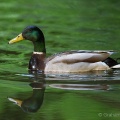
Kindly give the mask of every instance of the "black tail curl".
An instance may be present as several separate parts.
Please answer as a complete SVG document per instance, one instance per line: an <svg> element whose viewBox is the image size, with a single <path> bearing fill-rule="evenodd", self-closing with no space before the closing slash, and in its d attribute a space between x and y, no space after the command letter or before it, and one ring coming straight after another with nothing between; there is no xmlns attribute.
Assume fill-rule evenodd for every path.
<svg viewBox="0 0 120 120"><path fill-rule="evenodd" d="M118 61L119 59L120 61L120 58L114 59L109 57L103 61L101 61L105 63L110 67L114 66L118 64L119 64Z"/></svg>

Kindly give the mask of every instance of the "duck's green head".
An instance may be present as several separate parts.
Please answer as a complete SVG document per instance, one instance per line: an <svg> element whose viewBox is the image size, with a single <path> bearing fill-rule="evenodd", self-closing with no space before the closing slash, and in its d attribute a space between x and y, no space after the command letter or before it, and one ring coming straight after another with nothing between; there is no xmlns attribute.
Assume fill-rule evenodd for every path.
<svg viewBox="0 0 120 120"><path fill-rule="evenodd" d="M34 51L37 52L46 52L45 46L45 42L43 33L38 27L34 26L29 26L25 28L21 34L20 34L15 38L9 41L9 45L10 44L24 40L29 40L33 42L34 46Z"/></svg>

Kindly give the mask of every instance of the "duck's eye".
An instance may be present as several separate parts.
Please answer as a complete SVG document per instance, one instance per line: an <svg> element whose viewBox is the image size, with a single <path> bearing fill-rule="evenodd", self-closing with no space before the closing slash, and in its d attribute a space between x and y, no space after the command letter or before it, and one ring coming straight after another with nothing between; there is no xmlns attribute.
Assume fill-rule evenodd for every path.
<svg viewBox="0 0 120 120"><path fill-rule="evenodd" d="M30 32L32 32L31 28L29 31Z"/></svg>

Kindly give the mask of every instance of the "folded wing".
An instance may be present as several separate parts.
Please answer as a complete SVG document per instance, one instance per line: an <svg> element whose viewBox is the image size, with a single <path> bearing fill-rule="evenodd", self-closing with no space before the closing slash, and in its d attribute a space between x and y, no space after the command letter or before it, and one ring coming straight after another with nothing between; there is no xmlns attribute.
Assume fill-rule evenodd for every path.
<svg viewBox="0 0 120 120"><path fill-rule="evenodd" d="M81 62L87 62L92 63L102 61L109 57L110 55L114 53L114 51L86 51L80 50L82 51L72 51L61 53L51 57L51 58L48 59L48 61L50 60L53 64L56 63L62 63L60 62L64 63L69 64Z"/></svg>

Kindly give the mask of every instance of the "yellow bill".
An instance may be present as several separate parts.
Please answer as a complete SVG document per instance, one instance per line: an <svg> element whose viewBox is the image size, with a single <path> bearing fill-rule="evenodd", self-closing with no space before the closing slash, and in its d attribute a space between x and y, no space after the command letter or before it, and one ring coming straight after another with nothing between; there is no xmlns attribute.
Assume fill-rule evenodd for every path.
<svg viewBox="0 0 120 120"><path fill-rule="evenodd" d="M18 36L13 39L9 41L9 45L10 44L21 41L21 40L25 40L24 39L22 35L22 33L18 35Z"/></svg>
<svg viewBox="0 0 120 120"><path fill-rule="evenodd" d="M21 107L21 105L23 101L18 99L10 98L8 96L8 100L16 104Z"/></svg>

